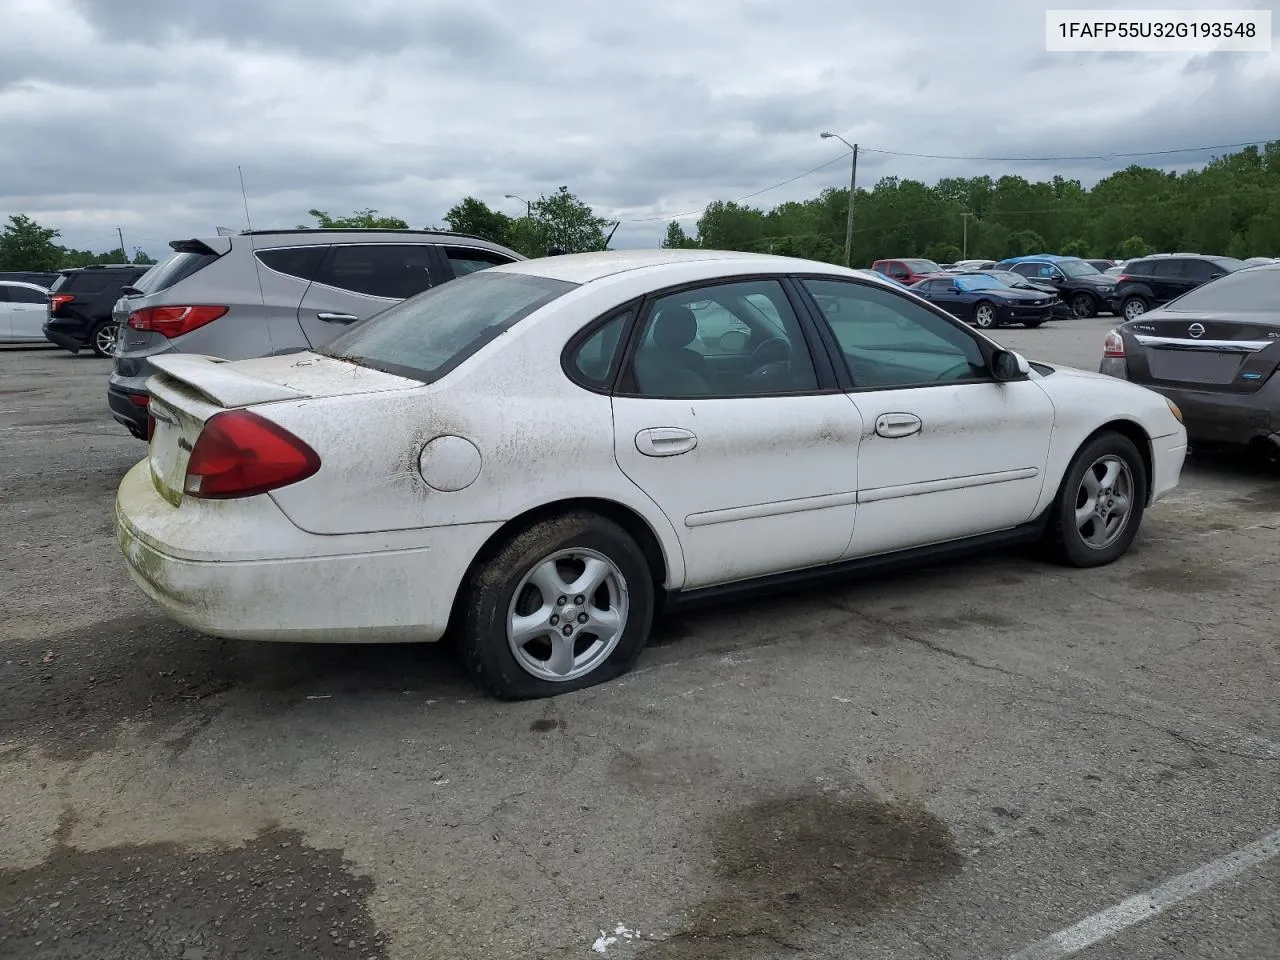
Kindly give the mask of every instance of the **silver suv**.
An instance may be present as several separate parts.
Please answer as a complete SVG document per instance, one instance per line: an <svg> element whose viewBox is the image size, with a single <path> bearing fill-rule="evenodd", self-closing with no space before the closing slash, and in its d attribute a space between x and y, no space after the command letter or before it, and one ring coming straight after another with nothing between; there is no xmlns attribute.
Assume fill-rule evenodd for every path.
<svg viewBox="0 0 1280 960"><path fill-rule="evenodd" d="M145 383L154 372L150 357L172 352L200 354L234 360L302 351L324 344L350 324L446 281L494 265L525 259L515 251L472 236L438 231L301 229L260 231L169 243L175 253L125 289L113 312L120 331L107 399L114 418L141 440L147 437L149 395Z"/></svg>

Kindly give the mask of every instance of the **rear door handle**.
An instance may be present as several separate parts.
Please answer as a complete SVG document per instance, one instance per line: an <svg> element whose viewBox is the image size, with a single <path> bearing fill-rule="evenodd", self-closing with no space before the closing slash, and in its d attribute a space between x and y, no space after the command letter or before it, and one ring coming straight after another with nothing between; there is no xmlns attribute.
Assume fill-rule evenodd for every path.
<svg viewBox="0 0 1280 960"><path fill-rule="evenodd" d="M664 428L648 428L638 432L635 439L636 448L645 456L660 457L679 455L695 449L697 442L696 434L681 428L662 427Z"/></svg>
<svg viewBox="0 0 1280 960"><path fill-rule="evenodd" d="M350 314L326 312L321 312L317 314L319 320L332 323L340 323L344 324L354 322L359 318Z"/></svg>
<svg viewBox="0 0 1280 960"><path fill-rule="evenodd" d="M887 438L902 438L918 433L922 428L922 420L917 416L907 413L887 413L879 416L876 421L875 428L878 435Z"/></svg>

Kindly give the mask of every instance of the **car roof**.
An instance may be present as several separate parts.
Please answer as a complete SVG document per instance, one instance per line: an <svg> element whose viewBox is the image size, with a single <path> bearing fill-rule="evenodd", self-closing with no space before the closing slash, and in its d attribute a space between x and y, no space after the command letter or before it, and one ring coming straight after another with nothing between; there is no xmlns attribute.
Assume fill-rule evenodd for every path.
<svg viewBox="0 0 1280 960"><path fill-rule="evenodd" d="M48 294L48 288L41 285L24 281L0 279L0 286L26 288L36 290Z"/></svg>
<svg viewBox="0 0 1280 960"><path fill-rule="evenodd" d="M238 236L258 237L287 236L292 238L317 237L331 238L336 235L350 235L364 239L370 239L381 236L391 237L424 236L471 240L497 247L502 245L475 235L443 230L416 229L358 228L290 228L249 230L241 231Z"/></svg>
<svg viewBox="0 0 1280 960"><path fill-rule="evenodd" d="M998 262L1008 264L1023 262L1044 261L1052 263L1067 261L1080 261L1085 259L1080 257L1046 254L1038 254L1034 255L1025 255L1016 257L1006 258Z"/></svg>
<svg viewBox="0 0 1280 960"><path fill-rule="evenodd" d="M758 266L761 272L791 273L813 271L866 278L868 273L830 264L790 257L734 251L665 248L621 250L561 255L538 258L491 267L487 270L528 274L579 284L585 284L624 272L639 270L657 270L667 266L703 262L710 264L748 263Z"/></svg>
<svg viewBox="0 0 1280 960"><path fill-rule="evenodd" d="M147 270L152 265L119 263L102 263L100 264L91 264L80 267L66 268L59 269L57 272L65 275L79 272L95 270L106 270L110 271L123 270Z"/></svg>

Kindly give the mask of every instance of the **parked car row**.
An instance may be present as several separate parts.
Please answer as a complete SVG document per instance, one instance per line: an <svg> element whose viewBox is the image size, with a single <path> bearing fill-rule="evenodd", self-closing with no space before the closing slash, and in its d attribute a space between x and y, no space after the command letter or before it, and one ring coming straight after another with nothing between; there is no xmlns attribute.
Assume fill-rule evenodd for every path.
<svg viewBox="0 0 1280 960"><path fill-rule="evenodd" d="M113 318L113 307L124 289L147 272L149 267L129 264L101 264L52 272L13 272L0 274L0 341L12 343L33 343L50 342L76 353L88 347L99 357L112 356L119 324Z"/></svg>

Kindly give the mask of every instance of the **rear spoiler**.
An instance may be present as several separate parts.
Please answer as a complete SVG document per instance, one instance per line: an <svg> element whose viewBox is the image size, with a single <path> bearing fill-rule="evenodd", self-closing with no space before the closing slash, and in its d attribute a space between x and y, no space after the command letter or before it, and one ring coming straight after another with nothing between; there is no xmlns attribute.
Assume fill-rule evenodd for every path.
<svg viewBox="0 0 1280 960"><path fill-rule="evenodd" d="M231 241L229 237L218 237L205 240L196 238L172 241L168 244L171 249L179 253L192 253L210 256L219 257L229 252L231 248Z"/></svg>
<svg viewBox="0 0 1280 960"><path fill-rule="evenodd" d="M162 377L185 386L209 402L227 408L245 407L261 403L306 398L307 393L248 375L228 366L226 360L210 356L177 354L154 356L148 360ZM149 378L147 388L155 393ZM158 385L163 387L163 378Z"/></svg>

